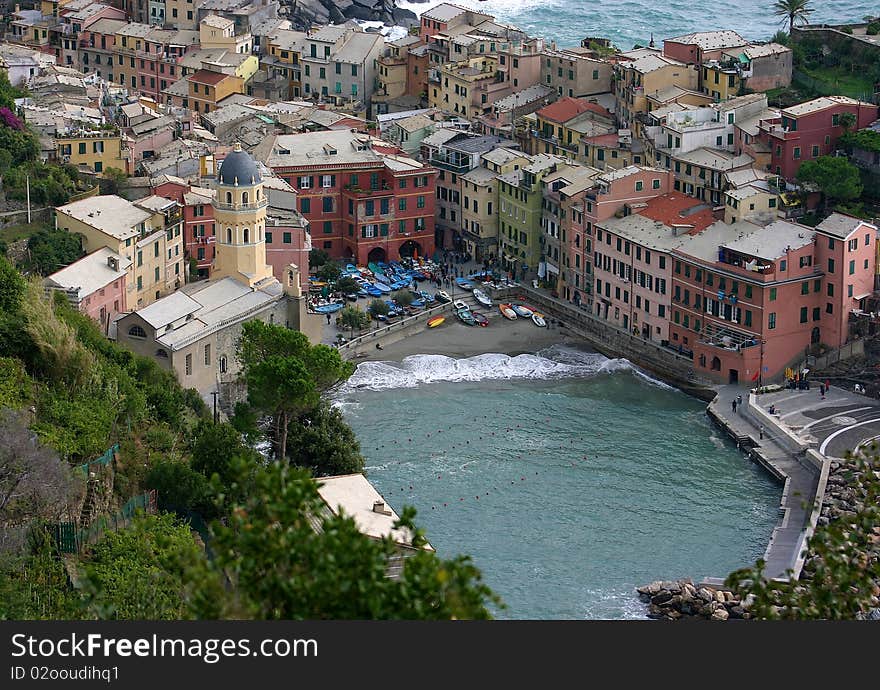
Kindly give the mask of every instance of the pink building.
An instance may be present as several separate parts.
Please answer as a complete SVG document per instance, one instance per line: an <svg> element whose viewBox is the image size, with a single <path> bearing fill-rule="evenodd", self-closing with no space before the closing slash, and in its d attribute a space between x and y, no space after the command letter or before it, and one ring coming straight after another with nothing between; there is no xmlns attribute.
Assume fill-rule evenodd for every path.
<svg viewBox="0 0 880 690"><path fill-rule="evenodd" d="M671 299L673 294L671 252L681 246L693 235L701 232L715 221L711 208L701 201L677 192L671 192L649 200L631 214L618 218L613 217L596 223L593 260L595 281L594 313L618 328L661 344L668 343Z"/></svg>
<svg viewBox="0 0 880 690"><path fill-rule="evenodd" d="M197 263L196 268L199 277L209 278L214 257L216 241L212 201L215 194L214 190L192 186L183 179L167 175L163 175L156 179L153 188L153 195L175 200L183 206L184 231L184 249L187 260L195 259Z"/></svg>
<svg viewBox="0 0 880 690"><path fill-rule="evenodd" d="M781 110L781 116L760 120L758 137L770 150L769 170L790 180L794 179L802 162L826 155L834 155L838 138L845 132L845 118L841 119L844 114L851 114L856 119L850 128L854 131L865 127L878 118L878 106L841 96L830 96L819 98Z"/></svg>
<svg viewBox="0 0 880 690"><path fill-rule="evenodd" d="M801 362L810 346L821 343L836 349L849 340L848 317L872 293L875 268L876 227L850 216L835 213L815 229L779 220L763 228L744 221L730 226L718 222L674 251L671 345L693 355L694 369L717 380L731 383L778 379L786 368Z"/></svg>
<svg viewBox="0 0 880 690"><path fill-rule="evenodd" d="M617 213L634 212L650 199L671 192L674 176L669 170L639 166L630 166L625 168L600 174L595 179L595 184L590 188L571 195L560 193L561 205L565 212L563 220L563 230L568 243L567 249L569 270L562 291L565 298L580 303L592 304L592 295L594 284L592 270L594 259L595 225L612 217Z"/></svg>
<svg viewBox="0 0 880 690"><path fill-rule="evenodd" d="M63 291L72 305L96 321L100 325L102 332L106 335L110 324L117 315L127 311L126 296L126 272L132 261L119 256L108 248L101 248L44 279L43 283L46 290Z"/></svg>

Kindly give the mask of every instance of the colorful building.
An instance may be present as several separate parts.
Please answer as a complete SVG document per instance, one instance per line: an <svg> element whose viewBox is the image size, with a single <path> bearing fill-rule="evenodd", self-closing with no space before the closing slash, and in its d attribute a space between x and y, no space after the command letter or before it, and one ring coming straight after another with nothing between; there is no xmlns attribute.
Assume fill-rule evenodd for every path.
<svg viewBox="0 0 880 690"><path fill-rule="evenodd" d="M117 315L127 311L126 291L126 276L132 262L106 247L97 250L64 268L43 279L43 284L46 289L64 293L70 304L97 322L105 336L108 332L110 325Z"/></svg>
<svg viewBox="0 0 880 690"><path fill-rule="evenodd" d="M838 138L847 130L845 114L855 119L848 128L854 130L864 128L878 118L878 106L842 96L825 96L780 110L779 116L760 120L758 137L770 150L770 171L789 180L794 180L801 163L825 155L834 155Z"/></svg>
<svg viewBox="0 0 880 690"><path fill-rule="evenodd" d="M402 256L430 256L434 250L434 222L436 169L404 155L394 146L365 134L344 130L271 137L254 149L255 156L296 190L300 213L309 223L313 246L327 251L335 258L347 258L357 262L395 260Z"/></svg>

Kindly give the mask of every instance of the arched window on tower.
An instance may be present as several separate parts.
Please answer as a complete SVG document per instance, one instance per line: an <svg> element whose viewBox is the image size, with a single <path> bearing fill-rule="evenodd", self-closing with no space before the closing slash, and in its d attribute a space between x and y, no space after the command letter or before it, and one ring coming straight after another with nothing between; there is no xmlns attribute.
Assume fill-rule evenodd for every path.
<svg viewBox="0 0 880 690"><path fill-rule="evenodd" d="M228 191L226 193L226 203L231 205L233 201L233 197L232 192Z"/></svg>
<svg viewBox="0 0 880 690"><path fill-rule="evenodd" d="M257 231L257 235L256 240L257 242L261 242L262 240L262 232L260 228L258 226Z"/></svg>
<svg viewBox="0 0 880 690"><path fill-rule="evenodd" d="M231 228L227 228L226 233L226 242L229 244L233 243L232 242L232 230Z"/></svg>
<svg viewBox="0 0 880 690"><path fill-rule="evenodd" d="M255 195L256 201L259 201L260 199L260 188L256 189Z"/></svg>
<svg viewBox="0 0 880 690"><path fill-rule="evenodd" d="M246 192L242 192L242 204L247 205L249 201L249 197L248 192L244 191Z"/></svg>
<svg viewBox="0 0 880 690"><path fill-rule="evenodd" d="M128 334L132 337L142 338L146 338L146 333L142 327L138 325L133 325L129 330Z"/></svg>
<svg viewBox="0 0 880 690"><path fill-rule="evenodd" d="M248 242L249 244L249 229L244 227L243 232L243 243L247 244Z"/></svg>
<svg viewBox="0 0 880 690"><path fill-rule="evenodd" d="M221 355L218 360L219 364L219 372L222 374L227 372L227 359L225 355Z"/></svg>

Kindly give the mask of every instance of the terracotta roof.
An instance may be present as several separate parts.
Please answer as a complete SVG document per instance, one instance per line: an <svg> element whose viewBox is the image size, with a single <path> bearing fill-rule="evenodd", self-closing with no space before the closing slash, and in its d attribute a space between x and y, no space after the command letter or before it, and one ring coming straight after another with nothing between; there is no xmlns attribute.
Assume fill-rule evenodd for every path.
<svg viewBox="0 0 880 690"><path fill-rule="evenodd" d="M231 75L215 72L208 70L202 69L197 71L188 77L189 81L203 84L216 85Z"/></svg>
<svg viewBox="0 0 880 690"><path fill-rule="evenodd" d="M570 97L564 97L538 111L537 115L542 118L556 122L563 123L568 121L580 114L589 111L596 113L608 119L613 119L611 113L605 108L597 104L591 103L583 99L579 99Z"/></svg>
<svg viewBox="0 0 880 690"><path fill-rule="evenodd" d="M598 146L605 147L614 147L619 148L620 138L619 134L613 133L615 134L608 134L590 137L582 138L582 141Z"/></svg>
<svg viewBox="0 0 880 690"><path fill-rule="evenodd" d="M695 234L700 232L716 221L711 208L698 199L676 192L672 192L652 199L643 210L639 211L639 215L661 222L667 226L686 224L695 226L688 234Z"/></svg>

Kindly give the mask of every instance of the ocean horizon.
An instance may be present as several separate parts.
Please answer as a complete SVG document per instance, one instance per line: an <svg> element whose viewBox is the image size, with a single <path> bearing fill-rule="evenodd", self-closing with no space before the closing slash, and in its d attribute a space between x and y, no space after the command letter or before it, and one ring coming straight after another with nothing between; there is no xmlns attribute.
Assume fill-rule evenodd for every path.
<svg viewBox="0 0 880 690"><path fill-rule="evenodd" d="M674 0L661 3L625 0L585 3L572 0L455 0L454 4L496 16L497 21L513 24L530 35L556 42L559 47L576 46L587 36L609 38L619 49L628 50L636 44L647 45L653 35L657 47L662 46L662 39L699 31L730 29L738 31L746 39L765 42L778 30L788 28L787 21L773 14L772 3L755 0L719 0L705 4ZM810 18L812 24L858 22L865 16L880 14L877 1L851 0L824 0L813 4L814 11ZM428 2L397 1L397 6L412 11L418 15L442 2L432 0Z"/></svg>

